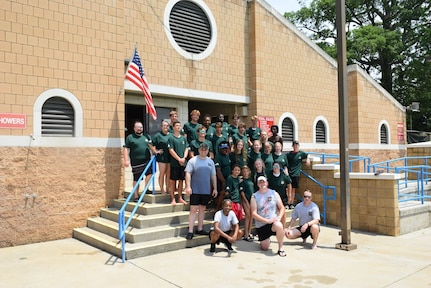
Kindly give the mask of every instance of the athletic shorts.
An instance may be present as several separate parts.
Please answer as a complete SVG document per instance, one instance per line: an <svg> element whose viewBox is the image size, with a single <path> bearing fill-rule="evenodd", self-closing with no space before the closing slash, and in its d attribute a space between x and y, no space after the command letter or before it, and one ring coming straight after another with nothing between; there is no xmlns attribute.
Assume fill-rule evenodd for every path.
<svg viewBox="0 0 431 288"><path fill-rule="evenodd" d="M185 180L185 173L184 168L186 167L173 167L171 166L170 176L170 180Z"/></svg>
<svg viewBox="0 0 431 288"><path fill-rule="evenodd" d="M194 205L193 206L197 205L201 205L205 206L209 203L212 198L211 195L201 194L193 194L193 192L190 196L190 205Z"/></svg>
<svg viewBox="0 0 431 288"><path fill-rule="evenodd" d="M312 236L310 228L312 227L308 226L305 232L303 234L300 230L302 226L297 226L299 227L295 228L301 232L301 238L304 239L308 238L310 236L313 240L313 236ZM320 231L320 224L319 226L319 233Z"/></svg>
<svg viewBox="0 0 431 288"><path fill-rule="evenodd" d="M273 235L276 235L276 232L274 232L270 229L272 229L272 224L267 224L259 228L256 228L257 233L259 238L259 241L263 241L269 238Z"/></svg>
<svg viewBox="0 0 431 288"><path fill-rule="evenodd" d="M239 203L232 202L232 210L235 214L239 222L240 221L243 219L243 214L242 209L243 211L241 204Z"/></svg>
<svg viewBox="0 0 431 288"><path fill-rule="evenodd" d="M133 166L132 167L133 179L134 181L138 181L142 173L148 164L148 160L147 162ZM149 167L145 174L146 175L151 175L152 173L152 167Z"/></svg>
<svg viewBox="0 0 431 288"><path fill-rule="evenodd" d="M292 181L292 183L291 183L293 188L299 188L299 182L300 176L290 176L290 177Z"/></svg>

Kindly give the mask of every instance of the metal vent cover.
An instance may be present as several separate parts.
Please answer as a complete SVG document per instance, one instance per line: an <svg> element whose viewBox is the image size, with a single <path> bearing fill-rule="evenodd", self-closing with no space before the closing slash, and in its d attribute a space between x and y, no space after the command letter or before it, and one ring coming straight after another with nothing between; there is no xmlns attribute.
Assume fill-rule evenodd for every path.
<svg viewBox="0 0 431 288"><path fill-rule="evenodd" d="M41 132L42 136L57 136L73 137L75 128L74 113L73 107L68 101L61 97L52 97L47 100L42 106L41 127Z"/></svg>

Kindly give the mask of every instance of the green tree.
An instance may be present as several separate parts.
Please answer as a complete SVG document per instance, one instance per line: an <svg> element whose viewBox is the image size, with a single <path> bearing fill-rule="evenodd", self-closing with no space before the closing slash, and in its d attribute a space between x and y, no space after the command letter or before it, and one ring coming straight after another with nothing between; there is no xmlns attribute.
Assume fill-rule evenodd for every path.
<svg viewBox="0 0 431 288"><path fill-rule="evenodd" d="M431 0L346 0L346 34L347 58L348 64L356 63L366 71L402 104L407 107L413 100L421 103L421 113L413 113L414 129L420 128L429 130L428 124L423 124L423 114L431 119L431 60L425 61L431 54ZM303 3L302 8L296 12L285 13L285 17L293 23L331 56L336 58L336 0L312 0L307 8Z"/></svg>

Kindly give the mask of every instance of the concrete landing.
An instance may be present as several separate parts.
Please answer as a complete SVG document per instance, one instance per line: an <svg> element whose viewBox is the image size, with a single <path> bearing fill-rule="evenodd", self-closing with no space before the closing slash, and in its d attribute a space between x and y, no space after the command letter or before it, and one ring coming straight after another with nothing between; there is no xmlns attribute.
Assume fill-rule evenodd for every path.
<svg viewBox="0 0 431 288"><path fill-rule="evenodd" d="M276 254L277 248L275 242L271 244L271 251L261 252L257 241L251 243L240 241L233 245L235 252L229 256L223 245L217 246L215 255L209 255L209 245L169 252L131 260L122 263L118 258L75 239L68 239L0 249L1 287L64 287L130 287L139 286L163 288L178 287L330 287L431 287L431 228L396 237L384 236L352 231L351 238L357 249L350 251L335 249L335 245L340 242L339 229L331 227L322 227L317 250L310 250L310 239L305 247L299 245L300 241L285 240L285 250L289 256L282 258Z"/></svg>

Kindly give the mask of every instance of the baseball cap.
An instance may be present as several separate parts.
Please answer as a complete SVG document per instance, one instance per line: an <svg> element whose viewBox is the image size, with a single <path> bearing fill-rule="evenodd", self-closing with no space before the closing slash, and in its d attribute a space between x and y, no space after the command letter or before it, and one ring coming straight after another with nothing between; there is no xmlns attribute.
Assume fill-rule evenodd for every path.
<svg viewBox="0 0 431 288"><path fill-rule="evenodd" d="M267 181L267 178L264 176L260 176L257 178L257 182L263 181Z"/></svg>
<svg viewBox="0 0 431 288"><path fill-rule="evenodd" d="M229 148L229 144L226 142L221 142L219 146L220 149Z"/></svg>
<svg viewBox="0 0 431 288"><path fill-rule="evenodd" d="M203 142L203 144L202 142L199 146L199 148L204 150L208 150L209 148L208 144Z"/></svg>
<svg viewBox="0 0 431 288"><path fill-rule="evenodd" d="M292 143L292 145L298 144L299 146L299 142L296 140L295 139Z"/></svg>

